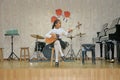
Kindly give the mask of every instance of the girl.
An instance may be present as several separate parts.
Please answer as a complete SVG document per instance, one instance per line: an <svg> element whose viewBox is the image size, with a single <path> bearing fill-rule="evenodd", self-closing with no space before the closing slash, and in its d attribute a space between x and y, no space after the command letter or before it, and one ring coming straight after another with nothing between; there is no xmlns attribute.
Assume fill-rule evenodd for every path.
<svg viewBox="0 0 120 80"><path fill-rule="evenodd" d="M52 28L52 30L51 30L44 36L49 39L52 38L54 38L53 42L50 44L54 46L55 50L55 66L58 67L59 67L59 63L58 56L59 52L61 55L61 57L64 61L65 59L65 57L62 51L62 49L65 49L66 48L66 44L63 40L62 42L62 37L63 35L67 36L68 34L69 33L73 30L69 29L70 30L66 31L62 28L61 27L61 21L58 19L54 21Z"/></svg>

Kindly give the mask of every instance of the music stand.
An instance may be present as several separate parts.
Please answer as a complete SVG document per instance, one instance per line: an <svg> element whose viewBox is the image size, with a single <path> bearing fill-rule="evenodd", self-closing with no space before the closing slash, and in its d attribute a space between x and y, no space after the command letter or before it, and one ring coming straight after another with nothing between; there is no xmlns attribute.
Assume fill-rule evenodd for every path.
<svg viewBox="0 0 120 80"><path fill-rule="evenodd" d="M8 30L5 34L5 36L11 36L11 53L8 58L8 60L13 59L14 59L13 56L14 56L18 59L19 59L17 55L14 53L13 48L13 38L14 36L18 36L19 35L17 30Z"/></svg>

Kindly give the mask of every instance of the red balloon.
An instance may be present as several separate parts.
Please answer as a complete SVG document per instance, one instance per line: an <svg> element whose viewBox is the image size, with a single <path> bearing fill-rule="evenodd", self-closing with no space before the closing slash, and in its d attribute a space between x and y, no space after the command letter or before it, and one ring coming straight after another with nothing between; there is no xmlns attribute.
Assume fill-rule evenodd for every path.
<svg viewBox="0 0 120 80"><path fill-rule="evenodd" d="M58 18L56 16L52 16L51 18L51 22L53 22Z"/></svg>
<svg viewBox="0 0 120 80"><path fill-rule="evenodd" d="M57 16L61 16L62 14L62 10L60 9L56 9L56 14Z"/></svg>
<svg viewBox="0 0 120 80"><path fill-rule="evenodd" d="M71 17L70 16L70 12L68 11L64 11L64 16L67 18Z"/></svg>

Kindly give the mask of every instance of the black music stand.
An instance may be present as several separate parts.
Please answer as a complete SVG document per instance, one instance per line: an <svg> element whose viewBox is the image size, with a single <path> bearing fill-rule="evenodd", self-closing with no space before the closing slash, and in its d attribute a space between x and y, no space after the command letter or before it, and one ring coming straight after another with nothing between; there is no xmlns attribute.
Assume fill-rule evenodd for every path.
<svg viewBox="0 0 120 80"><path fill-rule="evenodd" d="M12 34L14 33L10 34L12 33L6 33L5 36L11 36L11 53L8 58L9 59L7 60L14 59L13 56L14 56L19 60L18 56L14 53L13 48L13 38L14 36L18 36L20 34L16 33Z"/></svg>

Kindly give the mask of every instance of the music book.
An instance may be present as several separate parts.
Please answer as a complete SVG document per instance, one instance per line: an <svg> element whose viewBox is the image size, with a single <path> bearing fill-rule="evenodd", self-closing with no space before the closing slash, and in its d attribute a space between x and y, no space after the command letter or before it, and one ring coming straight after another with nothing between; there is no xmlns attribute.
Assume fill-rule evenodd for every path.
<svg viewBox="0 0 120 80"><path fill-rule="evenodd" d="M16 29L10 29L12 30L8 30L5 32L5 36L8 36L19 35L18 32L18 30Z"/></svg>

